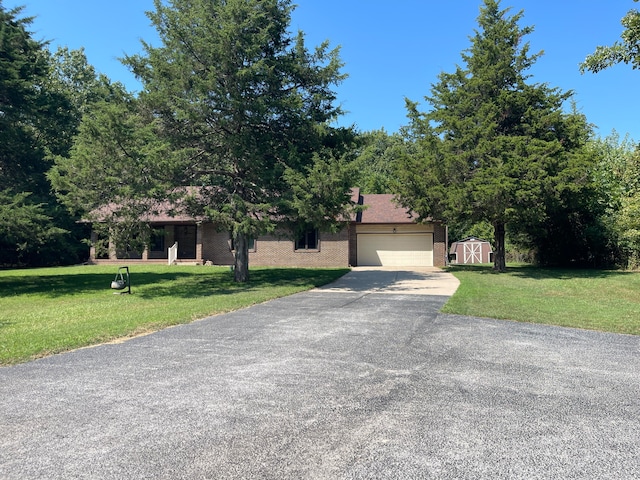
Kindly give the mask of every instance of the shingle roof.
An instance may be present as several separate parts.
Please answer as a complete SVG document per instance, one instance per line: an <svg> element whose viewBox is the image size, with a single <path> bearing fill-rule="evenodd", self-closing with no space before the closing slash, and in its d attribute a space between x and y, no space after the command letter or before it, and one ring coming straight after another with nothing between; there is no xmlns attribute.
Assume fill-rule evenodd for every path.
<svg viewBox="0 0 640 480"><path fill-rule="evenodd" d="M406 209L397 205L394 201L394 194L366 194L361 196L360 203L368 207L358 217L358 223L369 224L396 223L396 224L409 223L415 223L415 217L409 214Z"/></svg>
<svg viewBox="0 0 640 480"><path fill-rule="evenodd" d="M169 201L165 201L148 205L146 211L139 217L141 221L149 223L193 223L202 219L200 219L176 209ZM115 213L119 209L113 204L109 204L95 210L91 214L92 219L103 220Z"/></svg>
<svg viewBox="0 0 640 480"><path fill-rule="evenodd" d="M352 202L368 207L350 219L351 221L364 224L410 224L415 223L415 217L409 214L406 210L395 203L393 194L360 194L360 188L352 188ZM200 220L183 212L175 211L173 216L171 215L172 205L168 201L157 203L147 211L142 219L147 222L154 223L191 223ZM99 219L102 215L106 216L114 211L113 205L108 205L94 212Z"/></svg>

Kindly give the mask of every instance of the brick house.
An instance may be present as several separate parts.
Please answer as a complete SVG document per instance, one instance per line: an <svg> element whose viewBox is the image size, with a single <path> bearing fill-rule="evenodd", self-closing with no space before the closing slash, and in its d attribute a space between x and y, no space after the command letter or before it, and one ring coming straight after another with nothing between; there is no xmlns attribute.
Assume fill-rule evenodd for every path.
<svg viewBox="0 0 640 480"><path fill-rule="evenodd" d="M362 195L354 188L353 199L366 208L335 234L314 230L309 230L295 240L284 234L264 235L250 241L249 250L249 265L254 266L306 267L339 267L377 265L388 266L445 266L447 254L447 227L439 222L416 223L414 219L393 202L393 195L381 194ZM228 231L219 231L213 223L182 216L161 215L150 216L147 220L158 232L151 244L142 252L121 252L110 242L107 254L99 255L96 250L96 233L92 234L90 263L121 263L125 257L128 263L168 263L173 245L178 263L229 265L234 264L234 254L231 236Z"/></svg>

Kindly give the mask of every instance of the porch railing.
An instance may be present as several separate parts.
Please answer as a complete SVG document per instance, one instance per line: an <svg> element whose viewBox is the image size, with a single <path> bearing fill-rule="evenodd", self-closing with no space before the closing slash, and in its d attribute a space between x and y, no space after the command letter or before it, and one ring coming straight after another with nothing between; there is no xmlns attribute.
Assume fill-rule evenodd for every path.
<svg viewBox="0 0 640 480"><path fill-rule="evenodd" d="M173 246L169 247L168 252L168 265L172 265L177 262L178 254L178 244L176 241Z"/></svg>

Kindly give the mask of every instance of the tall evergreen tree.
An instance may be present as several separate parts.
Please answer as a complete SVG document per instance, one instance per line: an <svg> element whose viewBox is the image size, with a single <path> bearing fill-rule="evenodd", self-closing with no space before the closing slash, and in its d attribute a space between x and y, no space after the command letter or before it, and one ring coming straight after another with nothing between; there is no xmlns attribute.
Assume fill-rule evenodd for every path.
<svg viewBox="0 0 640 480"><path fill-rule="evenodd" d="M529 84L527 71L541 54L530 54L528 42L522 41L534 29L518 25L524 12L509 16L509 9L501 10L499 1L485 0L478 18L479 28L471 39L471 47L461 54L465 66L460 66L452 73L442 73L426 99L432 108L430 112L420 113L417 103L406 101L411 122L407 135L419 146L419 153L405 158L400 166L398 187L400 203L423 217L435 217L452 223L458 221L489 222L494 228L494 270L504 271L506 267L505 250L505 231L508 224L541 225L545 215L545 202L558 189L558 182L572 180L561 175L569 159L570 152L579 145L562 110L563 103L572 94L541 84Z"/></svg>
<svg viewBox="0 0 640 480"><path fill-rule="evenodd" d="M8 11L0 3L0 183L4 188L8 188L15 192L28 191L40 191L44 188L43 179L42 144L38 142L38 135L43 116L47 107L41 94L41 88L48 72L48 66L45 53L46 44L34 40L28 30L32 18L18 18L22 9L18 8Z"/></svg>
<svg viewBox="0 0 640 480"><path fill-rule="evenodd" d="M73 110L69 97L51 85L51 64L46 42L34 40L29 29L32 19L19 17L23 8L7 10L0 3L0 265L34 265L66 263L80 260L78 242L68 232L77 228L65 210L58 205L46 179L46 173L50 166L48 159L49 153L59 153L69 148L69 140L74 133Z"/></svg>
<svg viewBox="0 0 640 480"><path fill-rule="evenodd" d="M144 84L139 99L160 123L159 133L170 141L178 184L197 188L190 198L194 207L221 227L232 232L235 248L235 281L248 281L248 239L275 228L275 222L288 221L302 228L305 221L327 228L335 228L349 203L350 172L341 165L341 158L353 136L349 130L331 128L328 123L340 114L332 87L344 78L337 49L330 51L326 42L312 52L306 48L302 32L293 37L289 31L292 6L290 0L155 0L155 10L148 15L158 31L162 46L156 47L144 42L145 54L126 57L125 61Z"/></svg>

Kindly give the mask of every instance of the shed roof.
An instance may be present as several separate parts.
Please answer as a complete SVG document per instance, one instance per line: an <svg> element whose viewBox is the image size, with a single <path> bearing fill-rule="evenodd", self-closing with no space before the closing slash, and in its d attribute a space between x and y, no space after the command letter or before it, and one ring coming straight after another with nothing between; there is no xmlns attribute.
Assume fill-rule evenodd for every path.
<svg viewBox="0 0 640 480"><path fill-rule="evenodd" d="M486 243L490 243L489 241L475 237L471 236L460 240L453 242L454 245L460 243L475 242Z"/></svg>

